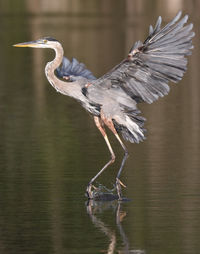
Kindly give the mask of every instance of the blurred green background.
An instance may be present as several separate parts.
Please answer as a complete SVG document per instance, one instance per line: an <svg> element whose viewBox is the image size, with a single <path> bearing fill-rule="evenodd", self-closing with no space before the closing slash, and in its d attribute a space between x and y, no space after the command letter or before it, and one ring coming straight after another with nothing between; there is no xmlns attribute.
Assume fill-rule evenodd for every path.
<svg viewBox="0 0 200 254"><path fill-rule="evenodd" d="M107 253L133 253L137 249L147 253L182 253L195 254L199 253L200 220L199 215L200 203L199 199L200 185L200 137L199 133L200 119L199 85L200 75L199 69L200 63L199 31L200 23L200 1L196 0L82 0L20 0L0 1L0 249L1 253ZM92 117L74 100L55 92L46 79L44 72L45 63L54 57L52 50L36 49L18 49L11 46L16 43L33 40L46 36L54 37L62 43L67 57L74 57L83 63L98 77L104 74L124 58L135 41L145 39L150 24L154 24L160 14L165 24L172 19L179 10L190 16L189 21L194 24L195 33L193 54L189 58L187 73L179 84L171 84L170 94L151 105L141 104L142 115L146 118L147 140L139 145L126 143L130 155L121 178L128 187L123 194L133 200L120 206L122 216L120 225L114 219L119 208L117 204L94 213L96 217L86 210L84 192L89 179L94 176L109 158L109 154L102 138L95 126ZM117 161L98 181L111 188L123 154L116 140L110 133L110 138L117 156ZM112 243L113 252L108 252L108 243ZM119 226L123 226L124 236Z"/></svg>

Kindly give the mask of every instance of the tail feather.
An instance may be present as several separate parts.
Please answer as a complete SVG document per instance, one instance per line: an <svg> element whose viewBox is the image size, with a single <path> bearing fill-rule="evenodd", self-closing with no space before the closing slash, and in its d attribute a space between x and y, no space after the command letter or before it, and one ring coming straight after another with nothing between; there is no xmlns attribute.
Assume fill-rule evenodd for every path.
<svg viewBox="0 0 200 254"><path fill-rule="evenodd" d="M144 117L137 115L141 112L138 110L127 110L125 111L124 112L124 119L113 119L114 125L118 132L122 132L121 133L124 139L129 141L132 143L138 143L141 141L145 140L145 138L144 134L146 130L143 127L145 119Z"/></svg>

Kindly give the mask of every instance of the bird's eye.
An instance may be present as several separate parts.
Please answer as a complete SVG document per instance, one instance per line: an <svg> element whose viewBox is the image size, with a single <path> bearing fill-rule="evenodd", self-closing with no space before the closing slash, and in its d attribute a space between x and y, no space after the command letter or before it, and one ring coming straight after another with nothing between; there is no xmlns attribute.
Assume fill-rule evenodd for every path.
<svg viewBox="0 0 200 254"><path fill-rule="evenodd" d="M43 43L47 43L47 40L45 39L44 38Z"/></svg>

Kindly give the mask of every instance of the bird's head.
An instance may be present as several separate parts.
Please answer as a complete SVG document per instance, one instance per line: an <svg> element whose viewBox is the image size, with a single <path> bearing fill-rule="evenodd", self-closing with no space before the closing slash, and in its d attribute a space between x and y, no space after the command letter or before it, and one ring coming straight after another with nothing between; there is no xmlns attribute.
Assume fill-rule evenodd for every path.
<svg viewBox="0 0 200 254"><path fill-rule="evenodd" d="M33 41L26 42L20 43L13 45L15 47L24 47L41 48L56 48L57 45L60 44L56 39L50 37L47 37Z"/></svg>

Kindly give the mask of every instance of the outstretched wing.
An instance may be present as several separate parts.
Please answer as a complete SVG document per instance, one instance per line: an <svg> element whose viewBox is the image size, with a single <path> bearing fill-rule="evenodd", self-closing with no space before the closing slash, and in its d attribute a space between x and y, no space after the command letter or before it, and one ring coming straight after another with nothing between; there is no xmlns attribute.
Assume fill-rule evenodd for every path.
<svg viewBox="0 0 200 254"><path fill-rule="evenodd" d="M188 18L186 14L181 20L180 18L182 13L180 11L173 20L161 29L162 20L160 16L154 28L150 25L149 35L143 43L137 41L130 51L127 58L109 72L94 82L94 85L100 85L106 88L106 86L110 89L120 87L123 91L137 102L145 101L145 102L150 103L167 94L168 94L169 90L168 82L170 81L177 82L182 79L183 74L186 71L187 59L184 57L191 54L192 44L192 38L195 34L192 30L193 24L186 25Z"/></svg>
<svg viewBox="0 0 200 254"><path fill-rule="evenodd" d="M68 77L73 77L73 79L80 78L82 77L90 80L94 80L96 79L93 75L91 71L89 71L83 63L80 63L74 58L73 57L71 62L65 57L63 57L62 63L61 67L60 67L56 69L56 73L59 78Z"/></svg>

